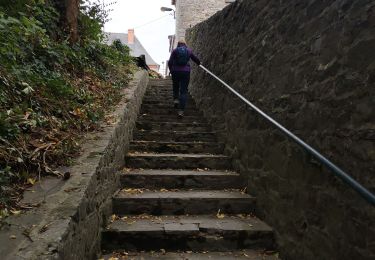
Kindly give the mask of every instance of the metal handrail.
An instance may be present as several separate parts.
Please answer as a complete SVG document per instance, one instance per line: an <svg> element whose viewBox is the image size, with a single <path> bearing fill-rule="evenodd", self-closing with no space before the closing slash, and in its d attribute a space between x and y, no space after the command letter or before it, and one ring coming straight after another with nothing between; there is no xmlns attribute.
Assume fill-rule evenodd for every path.
<svg viewBox="0 0 375 260"><path fill-rule="evenodd" d="M303 148L313 156L324 165L328 167L335 175L341 179L362 196L366 201L375 206L375 195L373 194L350 176L316 150L302 140L294 134L272 118L256 106L249 101L217 76L202 65L198 65L201 68L221 83L226 87L233 93L242 100L254 110L262 116L268 121L275 126L280 130L287 136Z"/></svg>

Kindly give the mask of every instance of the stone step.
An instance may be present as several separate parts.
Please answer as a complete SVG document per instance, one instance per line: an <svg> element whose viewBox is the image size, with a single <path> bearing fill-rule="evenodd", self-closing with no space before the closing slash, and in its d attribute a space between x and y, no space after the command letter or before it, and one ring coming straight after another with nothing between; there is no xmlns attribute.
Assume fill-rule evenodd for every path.
<svg viewBox="0 0 375 260"><path fill-rule="evenodd" d="M174 104L173 103L174 99L172 97L160 95L150 95L148 96L144 96L142 103L157 103L162 102L171 104L170 103ZM188 96L187 99L187 103L189 103L193 102L193 98Z"/></svg>
<svg viewBox="0 0 375 260"><path fill-rule="evenodd" d="M168 87L166 88L151 88L146 90L145 95L151 96L154 95L162 95L170 97L173 97L173 92L172 87ZM189 92L188 96L191 96Z"/></svg>
<svg viewBox="0 0 375 260"><path fill-rule="evenodd" d="M169 105L173 107L173 99L168 100L164 99L157 99L154 98L150 99L143 99L142 102L142 106L143 104L152 105ZM191 102L191 99L188 99L188 105L190 100Z"/></svg>
<svg viewBox="0 0 375 260"><path fill-rule="evenodd" d="M149 88L148 86L147 91L167 91L171 92L173 88L172 85L172 81L170 84L154 85L149 85Z"/></svg>
<svg viewBox="0 0 375 260"><path fill-rule="evenodd" d="M235 260L281 260L278 258L278 254L271 251L257 250L238 250L226 252L214 252L210 251L196 252L189 251L183 252L164 252L165 250L159 250L156 252L124 252L116 252L103 256L101 260L111 260L115 259L122 260L154 260L158 259L165 260Z"/></svg>
<svg viewBox="0 0 375 260"><path fill-rule="evenodd" d="M222 155L198 154L184 154L162 153L158 154L152 153L130 153L125 157L126 166L131 168L154 169L195 169L199 168L203 169L206 168L211 169L226 170L231 169L231 161L229 157Z"/></svg>
<svg viewBox="0 0 375 260"><path fill-rule="evenodd" d="M243 189L246 185L243 178L237 173L221 171L205 171L202 169L194 171L184 170L137 170L123 169L120 179L122 187L135 188L158 189L162 188L169 189L204 189L208 190L231 189Z"/></svg>
<svg viewBox="0 0 375 260"><path fill-rule="evenodd" d="M149 85L147 89L148 91L153 90L159 90L168 91L172 91L173 87L172 88L173 84L172 81L171 81L166 84L161 84Z"/></svg>
<svg viewBox="0 0 375 260"><path fill-rule="evenodd" d="M151 141L174 142L216 142L217 140L216 136L214 132L198 132L176 131L168 131L146 130L136 130L133 136L134 141L135 140Z"/></svg>
<svg viewBox="0 0 375 260"><path fill-rule="evenodd" d="M173 101L152 101L154 102L143 101L142 106L143 107L161 107L163 108L168 107L168 109L177 109L173 107L175 106L174 105ZM197 111L198 109L196 105L189 102L187 102L186 105L186 110L188 111L190 110L188 109Z"/></svg>
<svg viewBox="0 0 375 260"><path fill-rule="evenodd" d="M164 80L160 81L160 79L153 79L155 80L150 80L150 82L147 89L171 89L172 87L172 81L170 80Z"/></svg>
<svg viewBox="0 0 375 260"><path fill-rule="evenodd" d="M178 130L191 131L195 130L196 131L209 131L212 129L211 128L207 123L203 122L182 122L178 120L170 121L168 122L164 121L156 121L158 122L152 121L140 120L136 122L137 126L138 131L139 130L143 129L144 130L159 130L172 129L178 131Z"/></svg>
<svg viewBox="0 0 375 260"><path fill-rule="evenodd" d="M141 106L141 110L146 111L152 111L158 110L162 111L163 110L172 111L170 110L174 111L175 109L173 105L175 105L172 103L170 103L166 105L162 104L161 105L155 104L144 104ZM186 106L185 111L194 112L200 112L198 108L193 104L192 103L188 103Z"/></svg>
<svg viewBox="0 0 375 260"><path fill-rule="evenodd" d="M152 87L152 86L148 88L147 87L147 91L161 91L172 92L173 90L172 84L168 85L167 84L165 85Z"/></svg>
<svg viewBox="0 0 375 260"><path fill-rule="evenodd" d="M172 88L168 90L160 90L151 89L146 91L145 93L145 97L161 96L166 97L172 99L173 97L173 93ZM189 94L186 96L191 97L191 95Z"/></svg>
<svg viewBox="0 0 375 260"><path fill-rule="evenodd" d="M155 108L149 107L151 108L141 108L141 112L140 113L141 115L145 114L156 115L171 115L175 116L178 110L172 107L164 108ZM200 111L191 109L186 109L184 112L186 117L187 116L196 116L203 117L203 115Z"/></svg>
<svg viewBox="0 0 375 260"><path fill-rule="evenodd" d="M134 189L129 189L121 190L113 199L113 213L117 215L142 214L163 215L208 214L216 214L219 210L223 213L234 214L254 213L255 203L255 198L247 194L237 191L209 190L197 191L193 190L165 191L147 191L137 190L133 193Z"/></svg>
<svg viewBox="0 0 375 260"><path fill-rule="evenodd" d="M115 250L120 249L128 251L158 250L162 249L167 250L182 250L201 251L206 250L219 251L223 251L243 249L274 249L274 236L273 231L268 225L256 218L248 216L241 218L237 216L226 216L220 219L216 216L167 216L161 217L140 215L116 220L102 233L102 248L109 250Z"/></svg>
<svg viewBox="0 0 375 260"><path fill-rule="evenodd" d="M138 120L142 121L159 122L171 122L194 123L192 122L200 123L204 123L206 122L205 118L201 117L193 116L185 116L181 118L178 117L176 111L175 115L157 115L143 114L138 117Z"/></svg>
<svg viewBox="0 0 375 260"><path fill-rule="evenodd" d="M165 91L172 92L172 84L164 84L162 85L150 85L147 89L146 91Z"/></svg>
<svg viewBox="0 0 375 260"><path fill-rule="evenodd" d="M215 142L171 142L149 141L132 141L130 145L130 152L143 152L166 153L198 153L219 154L223 152L224 148L224 144Z"/></svg>

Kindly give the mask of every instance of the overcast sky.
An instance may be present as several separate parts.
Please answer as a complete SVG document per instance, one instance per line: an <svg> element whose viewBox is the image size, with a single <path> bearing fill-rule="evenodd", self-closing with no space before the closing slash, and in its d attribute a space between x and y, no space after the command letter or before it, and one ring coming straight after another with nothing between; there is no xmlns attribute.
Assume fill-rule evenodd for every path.
<svg viewBox="0 0 375 260"><path fill-rule="evenodd" d="M109 7L114 10L110 14L111 21L106 24L104 30L107 32L127 33L128 29L134 28L136 36L154 60L162 66L162 61L166 61L169 57L169 46L168 35L173 35L175 32L175 21L173 17L173 12L169 13L159 11L162 6L175 8L171 4L171 0L117 0L117 2ZM102 0L106 3L110 3L115 0Z"/></svg>

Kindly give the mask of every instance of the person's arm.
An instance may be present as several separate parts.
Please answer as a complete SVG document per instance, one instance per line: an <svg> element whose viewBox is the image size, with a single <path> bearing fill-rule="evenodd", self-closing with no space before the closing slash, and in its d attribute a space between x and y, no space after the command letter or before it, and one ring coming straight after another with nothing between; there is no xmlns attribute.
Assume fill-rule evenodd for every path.
<svg viewBox="0 0 375 260"><path fill-rule="evenodd" d="M198 57L197 58L193 52L192 51L190 56L193 61L199 66L201 63Z"/></svg>
<svg viewBox="0 0 375 260"><path fill-rule="evenodd" d="M175 55L175 51L173 50L168 61L168 65L170 72L171 70L171 69L173 65L173 60Z"/></svg>

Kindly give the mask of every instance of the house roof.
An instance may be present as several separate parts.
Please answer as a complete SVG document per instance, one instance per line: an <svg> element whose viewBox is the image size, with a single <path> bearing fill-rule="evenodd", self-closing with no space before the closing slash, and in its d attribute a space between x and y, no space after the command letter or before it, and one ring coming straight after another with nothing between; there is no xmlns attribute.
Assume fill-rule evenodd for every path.
<svg viewBox="0 0 375 260"><path fill-rule="evenodd" d="M135 57L139 57L141 54L145 55L147 65L155 65L160 66L149 54L135 35L134 44L128 44L128 34L124 33L116 33L106 32L105 34L107 39L104 41L109 45L113 43L114 41L118 39L119 40L130 48L130 54Z"/></svg>

